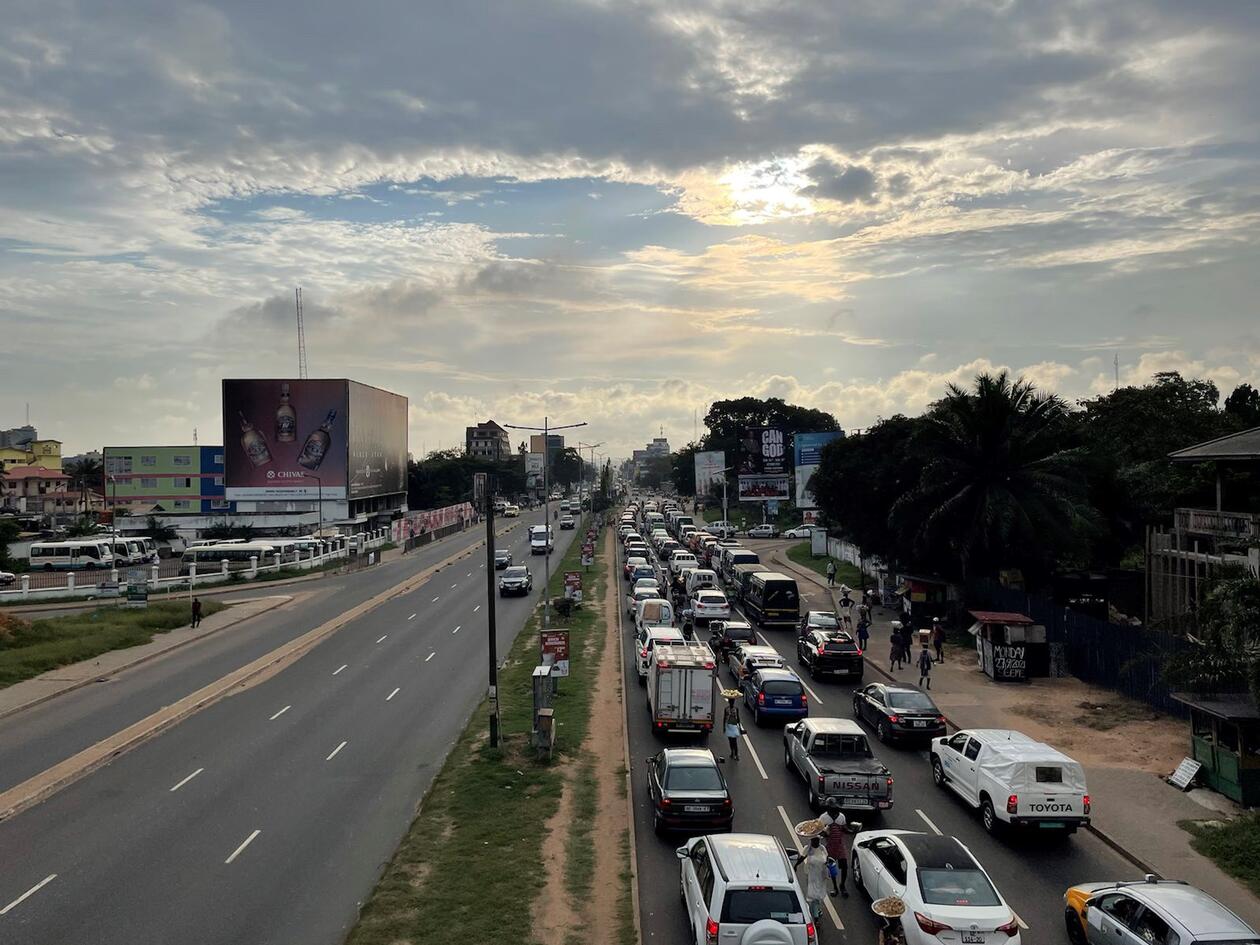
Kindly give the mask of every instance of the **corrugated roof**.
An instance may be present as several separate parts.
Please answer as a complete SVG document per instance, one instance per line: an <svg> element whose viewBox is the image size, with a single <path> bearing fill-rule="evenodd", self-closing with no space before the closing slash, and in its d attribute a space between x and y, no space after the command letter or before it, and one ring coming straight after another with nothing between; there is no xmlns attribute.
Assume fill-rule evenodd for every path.
<svg viewBox="0 0 1260 945"><path fill-rule="evenodd" d="M1013 625L1030 625L1034 622L1029 616L1012 612L994 612L973 610L969 612L979 621L983 623Z"/></svg>
<svg viewBox="0 0 1260 945"><path fill-rule="evenodd" d="M1197 462L1217 460L1234 460L1239 461L1260 459L1260 426L1254 428L1223 436L1169 453L1168 458L1173 462Z"/></svg>
<svg viewBox="0 0 1260 945"><path fill-rule="evenodd" d="M7 468L5 475L6 480L28 479L33 478L56 480L71 478L63 472L40 466L12 466Z"/></svg>

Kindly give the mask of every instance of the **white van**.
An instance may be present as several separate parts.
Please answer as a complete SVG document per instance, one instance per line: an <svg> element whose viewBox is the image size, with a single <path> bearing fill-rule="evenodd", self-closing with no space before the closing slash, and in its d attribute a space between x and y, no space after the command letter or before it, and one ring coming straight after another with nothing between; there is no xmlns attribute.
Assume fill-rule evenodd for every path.
<svg viewBox="0 0 1260 945"><path fill-rule="evenodd" d="M687 572L685 588L687 598L692 597L696 591L702 588L716 588L718 584L716 573L710 569L696 568Z"/></svg>
<svg viewBox="0 0 1260 945"><path fill-rule="evenodd" d="M952 790L981 813L985 829L994 834L1009 826L1063 831L1069 834L1090 823L1091 802L1082 765L1051 746L1037 741L1019 731L975 728L932 740L929 757L935 785Z"/></svg>
<svg viewBox="0 0 1260 945"><path fill-rule="evenodd" d="M554 533L551 527L546 525L530 526L529 537L530 550L532 555L551 554L554 547Z"/></svg>
<svg viewBox="0 0 1260 945"><path fill-rule="evenodd" d="M672 604L663 598L637 602L635 607L634 622L635 630L638 631L647 626L671 625L674 618L674 610Z"/></svg>
<svg viewBox="0 0 1260 945"><path fill-rule="evenodd" d="M35 542L31 544L29 554L29 566L31 570L74 570L111 569L116 566L112 538L72 540L52 542Z"/></svg>

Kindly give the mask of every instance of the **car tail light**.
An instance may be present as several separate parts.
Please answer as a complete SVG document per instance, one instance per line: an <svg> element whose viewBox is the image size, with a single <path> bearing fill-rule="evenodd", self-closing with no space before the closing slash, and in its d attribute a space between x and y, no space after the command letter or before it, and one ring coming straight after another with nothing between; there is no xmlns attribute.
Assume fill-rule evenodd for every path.
<svg viewBox="0 0 1260 945"><path fill-rule="evenodd" d="M723 806L728 807L732 805L732 801L729 797L725 797L722 802Z"/></svg>
<svg viewBox="0 0 1260 945"><path fill-rule="evenodd" d="M820 792L824 790L825 784L825 775L819 775L817 779L818 783L818 787Z"/></svg>
<svg viewBox="0 0 1260 945"><path fill-rule="evenodd" d="M1009 937L1014 937L1019 932L1018 920L1013 916L1008 923L997 927L996 931L1004 933Z"/></svg>
<svg viewBox="0 0 1260 945"><path fill-rule="evenodd" d="M667 807L672 805L672 800L669 798L661 798L661 805Z"/></svg>
<svg viewBox="0 0 1260 945"><path fill-rule="evenodd" d="M706 941L707 945L717 945L720 927L710 916L706 922Z"/></svg>
<svg viewBox="0 0 1260 945"><path fill-rule="evenodd" d="M888 722L895 724L900 721L900 717L896 714L888 715Z"/></svg>
<svg viewBox="0 0 1260 945"><path fill-rule="evenodd" d="M887 786L891 787L892 786L894 782L894 778L892 776L888 776L886 780L887 782Z"/></svg>
<svg viewBox="0 0 1260 945"><path fill-rule="evenodd" d="M1083 813L1089 816L1091 809L1091 800L1090 795L1087 794L1083 796Z"/></svg>
<svg viewBox="0 0 1260 945"><path fill-rule="evenodd" d="M939 715L936 720L938 724L944 724L948 721L943 715Z"/></svg>
<svg viewBox="0 0 1260 945"><path fill-rule="evenodd" d="M806 707L808 704L808 698L806 693L802 692L800 695L801 705Z"/></svg>
<svg viewBox="0 0 1260 945"><path fill-rule="evenodd" d="M916 911L914 916L921 930L928 935L936 935L944 931L952 931L952 927L944 923L939 922L928 917Z"/></svg>
<svg viewBox="0 0 1260 945"><path fill-rule="evenodd" d="M1018 795L1012 794L1007 798L1006 810L1008 814L1013 814L1017 813L1018 805Z"/></svg>
<svg viewBox="0 0 1260 945"><path fill-rule="evenodd" d="M642 659L647 659L648 655L648 651L645 647L639 652Z"/></svg>
<svg viewBox="0 0 1260 945"><path fill-rule="evenodd" d="M816 945L817 941L816 926L811 922L806 924L807 942L811 945Z"/></svg>
<svg viewBox="0 0 1260 945"><path fill-rule="evenodd" d="M856 651L856 655L861 656L863 655L863 650L859 647Z"/></svg>
<svg viewBox="0 0 1260 945"><path fill-rule="evenodd" d="M765 696L764 692L759 692L758 695L758 701L757 699L759 705L765 705Z"/></svg>

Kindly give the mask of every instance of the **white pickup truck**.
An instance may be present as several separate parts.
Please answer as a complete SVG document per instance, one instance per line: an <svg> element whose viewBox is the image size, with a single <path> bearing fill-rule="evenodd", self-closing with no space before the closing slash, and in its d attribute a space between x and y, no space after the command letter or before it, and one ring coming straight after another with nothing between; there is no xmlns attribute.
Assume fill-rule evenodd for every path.
<svg viewBox="0 0 1260 945"><path fill-rule="evenodd" d="M863 732L853 720L834 718L809 718L784 728L785 766L803 776L806 782L811 809L818 811L834 802L844 810L878 813L893 807L893 779L888 768L875 758Z"/></svg>
<svg viewBox="0 0 1260 945"><path fill-rule="evenodd" d="M1038 830L1056 830L1070 834L1090 822L1091 803L1082 766L1056 749L1015 730L973 729L932 740L929 757L935 785L952 790L974 808L980 808L984 828L994 834L1007 827L1023 827Z"/></svg>

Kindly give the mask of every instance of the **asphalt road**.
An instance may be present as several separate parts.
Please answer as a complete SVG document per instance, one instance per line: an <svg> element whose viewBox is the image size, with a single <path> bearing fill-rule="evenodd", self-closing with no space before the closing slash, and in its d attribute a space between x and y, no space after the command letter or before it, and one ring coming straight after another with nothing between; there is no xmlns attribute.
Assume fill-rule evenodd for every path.
<svg viewBox="0 0 1260 945"><path fill-rule="evenodd" d="M442 571L420 588L356 619L281 673L197 714L0 827L0 942L53 943L340 943L411 819L420 799L485 690L486 589L483 553ZM215 668L230 669L311 627L477 539L470 533L446 541L335 587L329 586L273 620L273 626L233 652L152 664L157 676L115 704L110 732L154 698L162 705L214 676ZM505 654L539 598L543 559L529 557L523 527L498 541L535 572L537 589L527 599L498 599L498 652ZM67 724L60 731L81 733L90 709L75 707L79 725ZM556 563L576 533L557 532ZM20 715L5 726L25 726Z"/></svg>
<svg viewBox="0 0 1260 945"><path fill-rule="evenodd" d="M880 745L868 729L873 747L894 776L894 808L870 826L943 833L957 837L970 848L1028 929L1020 934L1025 945L1065 941L1061 896L1066 888L1080 881L1141 878L1134 867L1088 833L1080 832L1064 842L1035 838L994 839L985 832L978 819L953 793L933 787L926 751L917 746L893 747ZM688 742L654 736L645 709L645 694L637 682L631 631L623 620L622 637L625 655L627 708L643 941L649 945L689 941L686 914L680 902L679 865L674 852L682 838L654 836L644 761L667 745ZM790 825L811 817L804 782L785 767L781 727L756 728L745 709L744 722L748 732L741 746L741 760L723 763L734 801L734 831L775 835L791 850L793 841ZM832 898L835 917L825 911L819 924L821 943L874 943L877 931L868 904L850 883L850 899ZM852 684L806 681L812 717L852 717ZM762 641L777 648L792 667L796 667L795 640L792 632L772 631ZM802 582L803 609L831 609L824 599ZM706 743L719 758L728 755L727 741L718 732ZM779 548L782 543L747 541L752 550ZM733 677L724 668L720 670L721 685L731 685ZM1123 798L1095 798L1098 803L1123 803ZM867 666L867 681L882 679Z"/></svg>

